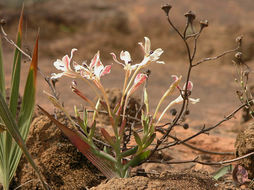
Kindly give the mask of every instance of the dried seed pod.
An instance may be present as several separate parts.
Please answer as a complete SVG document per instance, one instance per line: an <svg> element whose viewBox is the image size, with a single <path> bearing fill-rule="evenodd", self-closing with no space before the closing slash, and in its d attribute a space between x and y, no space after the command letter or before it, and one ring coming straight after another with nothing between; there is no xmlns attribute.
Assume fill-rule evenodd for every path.
<svg viewBox="0 0 254 190"><path fill-rule="evenodd" d="M172 7L171 5L167 4L163 5L161 8L166 14L168 17L169 12Z"/></svg>
<svg viewBox="0 0 254 190"><path fill-rule="evenodd" d="M189 127L188 123L185 123L183 126L184 129L188 129Z"/></svg>
<svg viewBox="0 0 254 190"><path fill-rule="evenodd" d="M236 42L239 43L240 46L242 44L243 36L241 36L243 35L239 36L236 38Z"/></svg>
<svg viewBox="0 0 254 190"><path fill-rule="evenodd" d="M201 20L200 23L201 30L206 27L208 27L208 20Z"/></svg>
<svg viewBox="0 0 254 190"><path fill-rule="evenodd" d="M193 21L196 17L196 15L191 11L189 11L183 15L186 17L187 17L188 20L191 24Z"/></svg>
<svg viewBox="0 0 254 190"><path fill-rule="evenodd" d="M177 113L177 110L174 108L170 110L170 112L174 117Z"/></svg>
<svg viewBox="0 0 254 190"><path fill-rule="evenodd" d="M187 109L185 112L185 115L189 115L190 113L189 109L188 111Z"/></svg>
<svg viewBox="0 0 254 190"><path fill-rule="evenodd" d="M0 21L0 25L2 25L2 26L6 24L6 20L5 19L1 19Z"/></svg>
<svg viewBox="0 0 254 190"><path fill-rule="evenodd" d="M235 54L235 58L237 58L239 60L243 59L242 58L242 52L238 52Z"/></svg>

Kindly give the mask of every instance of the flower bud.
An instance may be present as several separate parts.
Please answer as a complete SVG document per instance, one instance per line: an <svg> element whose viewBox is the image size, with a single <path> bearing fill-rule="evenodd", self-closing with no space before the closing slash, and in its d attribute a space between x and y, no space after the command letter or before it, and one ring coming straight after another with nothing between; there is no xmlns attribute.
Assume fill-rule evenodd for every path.
<svg viewBox="0 0 254 190"><path fill-rule="evenodd" d="M172 7L171 5L167 4L163 5L161 8L166 14L168 17L169 12Z"/></svg>

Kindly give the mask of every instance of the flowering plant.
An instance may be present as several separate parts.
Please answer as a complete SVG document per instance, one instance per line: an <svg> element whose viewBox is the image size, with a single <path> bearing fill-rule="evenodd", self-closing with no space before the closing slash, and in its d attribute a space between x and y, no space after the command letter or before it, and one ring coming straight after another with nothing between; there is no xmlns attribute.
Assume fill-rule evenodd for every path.
<svg viewBox="0 0 254 190"><path fill-rule="evenodd" d="M121 98L120 102L112 109L104 87L101 82L101 77L110 73L111 69L111 65L104 66L101 61L99 52L96 53L88 66L86 63L80 64L73 61L73 53L78 49L72 49L70 57L66 55L60 60L55 61L54 66L62 73L53 73L51 79L58 79L64 76L76 79L79 78L86 82L93 90L97 97L97 104L84 95L77 87L76 82L73 83L72 88L73 92L87 102L93 111L93 116L90 127L88 124L88 113L84 110L83 118L75 108L76 120L72 119L71 117L56 98L46 93L53 104L65 113L77 130L73 131L60 123L42 108L41 109L63 132L80 151L108 178L117 177L128 177L130 168L136 166L147 159L150 155L151 151L149 147L156 137L155 127L169 108L178 103L182 102L184 98L188 97L193 87L193 83L189 81L188 85L184 85L183 90L180 89L179 84L182 77L172 76L174 80L160 100L155 112L152 116L149 110L148 94L145 86L143 92L143 96L145 107L142 111L141 124L142 122L142 134L138 131L132 130L136 145L131 147L124 142L124 136L126 136L126 111L129 98L140 86L146 82L148 75L139 71L149 66L152 63L157 63L164 64L164 62L159 60L163 50L159 48L153 51L151 49L151 43L149 38L145 36L145 43L139 43L143 51L144 55L143 60L137 64L132 64L131 54L127 51L120 51L120 62L114 53L111 54L115 62L123 66L125 74ZM97 147L94 142L96 126L96 117L100 112L100 107L104 107L110 120L113 131L113 137L104 127L99 130L107 143L102 151ZM173 93L175 89L179 89L180 96L167 105L158 118L157 117L162 104L167 97ZM199 101L194 99L189 98L190 102L195 103Z"/></svg>

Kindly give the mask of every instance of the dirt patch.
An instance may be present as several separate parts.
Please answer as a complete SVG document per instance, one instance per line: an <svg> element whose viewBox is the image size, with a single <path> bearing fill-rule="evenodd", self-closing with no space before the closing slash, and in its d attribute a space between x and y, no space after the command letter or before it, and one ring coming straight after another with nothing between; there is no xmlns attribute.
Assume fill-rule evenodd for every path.
<svg viewBox="0 0 254 190"><path fill-rule="evenodd" d="M214 190L219 189L218 185L215 180L214 180L206 174L198 172L193 172L189 171L178 173L180 172L170 172L169 171L161 173L159 177L148 177L138 176L130 178L124 179L112 179L107 182L100 185L96 187L92 188L92 190L101 190L108 189L112 190L127 189L136 189L141 190L145 189L149 190L156 189L162 189L160 190L169 189L179 190L186 189L193 189L197 190L214 189Z"/></svg>
<svg viewBox="0 0 254 190"><path fill-rule="evenodd" d="M250 124L244 131L240 132L238 136L237 137L235 145L236 149L236 156L242 156L246 154L250 153L254 151L254 124ZM254 177L254 156L250 156L250 157L240 160L239 163L241 165L248 171L248 175L249 179L253 179Z"/></svg>
<svg viewBox="0 0 254 190"><path fill-rule="evenodd" d="M54 124L45 116L39 116L33 121L27 142L28 149L45 178L51 189L68 189L72 186L72 189L83 189L97 185L106 178L79 152L77 150ZM23 156L13 182L12 187L16 187L23 184L22 188L18 189L41 189L40 183L37 179L36 174ZM60 122L66 124L69 128L70 126L69 122L62 115L58 115ZM29 181L30 183L24 184Z"/></svg>

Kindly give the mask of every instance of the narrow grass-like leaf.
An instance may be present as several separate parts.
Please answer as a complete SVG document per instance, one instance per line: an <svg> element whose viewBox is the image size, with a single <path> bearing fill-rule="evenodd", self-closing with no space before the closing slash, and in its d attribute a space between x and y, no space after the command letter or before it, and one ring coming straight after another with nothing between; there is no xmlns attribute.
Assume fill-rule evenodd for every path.
<svg viewBox="0 0 254 190"><path fill-rule="evenodd" d="M110 179L111 178L116 177L116 175L114 171L106 164L104 160L94 155L94 154L91 149L90 145L83 141L78 134L73 131L58 121L45 110L42 107L38 106L43 113L52 121L53 121L56 126L60 129L71 142L74 146L76 146L79 151L89 160L93 163L93 165L97 167L106 177Z"/></svg>
<svg viewBox="0 0 254 190"><path fill-rule="evenodd" d="M154 140L156 136L156 133L155 133L153 134L152 134L146 142L144 146L143 145L143 149L146 149L147 147L151 145L151 144Z"/></svg>
<svg viewBox="0 0 254 190"><path fill-rule="evenodd" d="M106 130L107 129L101 128L101 133L107 142L112 146L114 146L114 142L112 138Z"/></svg>
<svg viewBox="0 0 254 190"><path fill-rule="evenodd" d="M3 96L5 99L5 76L4 71L3 60L2 53L2 49L1 38L0 41L0 94L1 92Z"/></svg>
<svg viewBox="0 0 254 190"><path fill-rule="evenodd" d="M19 93L20 78L21 66L21 59L22 55L20 51L16 48L14 56L14 59L12 71L11 88L10 105L9 103L10 110L14 117L15 115L16 117L18 101ZM24 9L22 8L21 14L20 16L18 28L16 45L20 48L21 48L22 40L22 34L23 16L23 11Z"/></svg>
<svg viewBox="0 0 254 190"><path fill-rule="evenodd" d="M126 157L132 155L136 153L138 149L138 146L136 146L126 151L121 153L122 158L123 157Z"/></svg>
<svg viewBox="0 0 254 190"><path fill-rule="evenodd" d="M19 116L18 124L19 128L19 131L23 139L26 141L29 130L33 115L35 102L36 90L37 67L38 63L38 37L37 35L36 43L35 45L31 63L29 69L23 96L22 104ZM12 151L10 155L10 165L10 175L13 176L19 163L20 158L22 154L22 152L18 146L17 145L13 145Z"/></svg>
<svg viewBox="0 0 254 190"><path fill-rule="evenodd" d="M22 150L25 156L34 169L38 175L45 189L49 189L48 188L41 175L39 171L32 158L27 149L24 141L22 138L18 129L18 127L12 114L8 108L8 106L4 98L0 92L0 115L4 123L5 123L6 129L11 135L16 142ZM3 181L3 185L4 185L6 189L8 189L10 180L11 180L8 175L8 181ZM3 178L5 177L3 173L2 172ZM6 168L2 168L2 170L5 170ZM8 166L6 165L4 165L4 167ZM5 183L7 182L8 184Z"/></svg>
<svg viewBox="0 0 254 190"><path fill-rule="evenodd" d="M138 145L138 146L142 147L142 142L140 137L137 132L133 131L134 138L136 142Z"/></svg>
<svg viewBox="0 0 254 190"><path fill-rule="evenodd" d="M150 150L148 150L146 151L141 153L136 156L131 160L124 166L125 170L126 170L130 167L134 167L136 166L141 162L147 158L150 154Z"/></svg>

